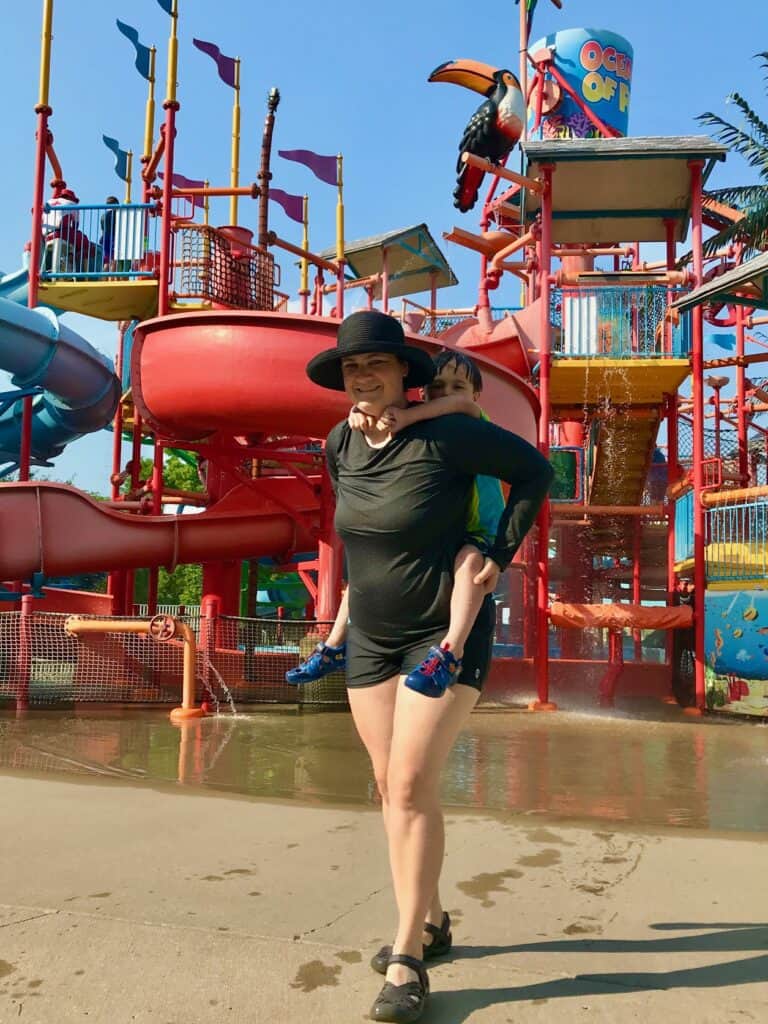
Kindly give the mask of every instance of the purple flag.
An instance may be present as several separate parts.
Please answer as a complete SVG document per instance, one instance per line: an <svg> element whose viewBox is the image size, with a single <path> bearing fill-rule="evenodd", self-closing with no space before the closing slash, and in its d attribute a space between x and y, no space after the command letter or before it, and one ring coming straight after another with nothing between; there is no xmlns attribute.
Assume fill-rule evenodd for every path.
<svg viewBox="0 0 768 1024"><path fill-rule="evenodd" d="M186 188L204 188L206 182L202 180L191 179L175 172L172 176L172 186L180 191ZM192 204L193 208L204 208L205 204L205 197L198 195L192 195L187 197ZM164 177L163 172L158 172L158 177L162 179Z"/></svg>
<svg viewBox="0 0 768 1024"><path fill-rule="evenodd" d="M203 41L198 39L193 39L193 43L195 47L212 58L217 64L219 76L226 84L233 88L236 88L236 62L234 58L228 57L223 55L218 47L212 43Z"/></svg>
<svg viewBox="0 0 768 1024"><path fill-rule="evenodd" d="M305 165L321 180L331 185L338 185L337 170L337 157L320 155L308 150L294 150L288 151L278 150L279 156Z"/></svg>
<svg viewBox="0 0 768 1024"><path fill-rule="evenodd" d="M280 189L269 187L268 198L276 202L281 206L288 217L300 223L303 223L303 197L290 194Z"/></svg>

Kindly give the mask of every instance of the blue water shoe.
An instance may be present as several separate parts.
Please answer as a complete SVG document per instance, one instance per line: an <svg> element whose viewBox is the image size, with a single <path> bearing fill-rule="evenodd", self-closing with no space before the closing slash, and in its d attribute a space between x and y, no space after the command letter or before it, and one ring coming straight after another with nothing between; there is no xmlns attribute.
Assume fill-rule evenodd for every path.
<svg viewBox="0 0 768 1024"><path fill-rule="evenodd" d="M307 660L294 669L287 671L285 677L287 682L292 685L299 685L319 680L330 673L344 670L346 666L346 643L334 648L320 642Z"/></svg>
<svg viewBox="0 0 768 1024"><path fill-rule="evenodd" d="M456 681L461 669L462 661L454 656L451 651L445 648L432 646L429 650L426 658L417 668L410 672L405 681L405 685L413 690L434 698L442 696L446 689Z"/></svg>

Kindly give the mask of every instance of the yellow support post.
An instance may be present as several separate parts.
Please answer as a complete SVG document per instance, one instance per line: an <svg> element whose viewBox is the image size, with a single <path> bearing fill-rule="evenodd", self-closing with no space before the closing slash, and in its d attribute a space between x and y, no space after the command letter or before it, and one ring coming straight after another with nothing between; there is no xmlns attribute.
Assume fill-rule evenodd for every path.
<svg viewBox="0 0 768 1024"><path fill-rule="evenodd" d="M49 107L51 59L53 14L53 0L44 0L43 9L43 17L40 70L38 107Z"/></svg>
<svg viewBox="0 0 768 1024"><path fill-rule="evenodd" d="M125 203L130 205L131 201L132 175L132 169L133 153L130 149L127 153L126 187L125 194Z"/></svg>
<svg viewBox="0 0 768 1024"><path fill-rule="evenodd" d="M144 154L144 163L148 164L151 160L154 147L155 96L154 94L156 77L156 49L153 45L150 49L150 65L149 70L148 93L145 116Z"/></svg>
<svg viewBox="0 0 768 1024"><path fill-rule="evenodd" d="M234 101L232 119L231 181L232 190L239 187L240 137L240 58L235 58L234 64L235 74ZM234 226L238 221L238 195L232 194L230 201L230 224Z"/></svg>

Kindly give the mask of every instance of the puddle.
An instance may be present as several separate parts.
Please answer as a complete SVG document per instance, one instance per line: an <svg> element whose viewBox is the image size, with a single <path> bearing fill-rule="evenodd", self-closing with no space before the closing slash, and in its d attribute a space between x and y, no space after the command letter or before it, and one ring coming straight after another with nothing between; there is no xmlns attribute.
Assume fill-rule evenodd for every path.
<svg viewBox="0 0 768 1024"><path fill-rule="evenodd" d="M766 727L708 719L685 719L676 711L655 710L656 719L618 711L614 715L567 712L541 716L506 710L480 710L472 716L449 759L444 776L443 795L446 807L515 816L541 816L526 834L531 842L545 846L563 844L553 827L556 821L582 821L607 829L630 825L634 829L673 827L718 831L768 832ZM217 792L311 803L375 807L379 801L368 761L348 713L272 709L195 721L181 729L170 724L165 709L89 709L73 711L35 711L18 718L11 712L0 712L0 772L87 777L102 783L183 784L183 793ZM556 862L556 849L520 851L525 867L545 867ZM351 825L341 825L336 830L354 842ZM244 874L246 869L234 868L226 874Z"/></svg>

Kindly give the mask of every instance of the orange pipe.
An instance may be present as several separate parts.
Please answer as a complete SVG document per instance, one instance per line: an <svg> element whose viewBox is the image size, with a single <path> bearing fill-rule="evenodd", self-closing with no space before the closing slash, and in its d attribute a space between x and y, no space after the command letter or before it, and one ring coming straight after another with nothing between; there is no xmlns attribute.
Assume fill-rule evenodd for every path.
<svg viewBox="0 0 768 1024"><path fill-rule="evenodd" d="M516 173L474 154L464 152L461 156L461 162L495 176L518 184L538 194L543 193L543 186L540 181Z"/></svg>
<svg viewBox="0 0 768 1024"><path fill-rule="evenodd" d="M259 186L255 183L249 186L235 187L237 188L227 187L189 188L181 190L174 190L172 194L173 198L185 198L191 196L213 197L246 196L256 199L260 194ZM161 193L161 189L156 191Z"/></svg>
<svg viewBox="0 0 768 1024"><path fill-rule="evenodd" d="M706 507L710 507L726 503L745 503L755 499L768 497L768 485L756 486L758 487L728 490L715 493L711 492L703 493L701 496L702 504Z"/></svg>
<svg viewBox="0 0 768 1024"><path fill-rule="evenodd" d="M628 256L633 252L632 247L627 246L619 247L607 247L601 248L597 247L577 248L561 247L554 250L552 254L559 257L566 256ZM667 266L664 262L661 266Z"/></svg>
<svg viewBox="0 0 768 1024"><path fill-rule="evenodd" d="M380 280L382 275L377 273L367 277L350 280L345 280L344 285L344 290L361 287L367 288L375 286ZM324 294L328 294L335 293L338 288L338 283L334 282L333 284L325 285L323 289Z"/></svg>
<svg viewBox="0 0 768 1024"><path fill-rule="evenodd" d="M146 182L151 183L157 175L157 171L165 149L165 137L161 134L156 148L149 161L142 172L142 177Z"/></svg>
<svg viewBox="0 0 768 1024"><path fill-rule="evenodd" d="M552 503L551 508L553 514L571 516L589 516L593 515L606 516L643 516L664 517L668 513L666 508L663 504L649 505L607 506L599 505L581 505L565 503Z"/></svg>
<svg viewBox="0 0 768 1024"><path fill-rule="evenodd" d="M500 270L504 261L511 255L528 245L535 244L535 232L529 231L495 253L491 261L491 270Z"/></svg>
<svg viewBox="0 0 768 1024"><path fill-rule="evenodd" d="M173 624L174 630L169 639L179 635L183 642L183 675L182 704L180 708L174 708L169 715L173 721L204 717L204 709L194 706L196 673L196 642L194 634L189 626L169 616L159 616ZM143 621L132 619L82 619L76 616L70 616L65 620L64 627L66 633L71 636L79 636L85 634L125 633L141 635L152 635L151 630L153 620Z"/></svg>
<svg viewBox="0 0 768 1024"><path fill-rule="evenodd" d="M273 232L268 232L267 244L271 246L276 246L299 257L307 260L316 266L329 272L335 275L338 274L338 266L334 263L314 254L310 251L294 245L279 237Z"/></svg>
<svg viewBox="0 0 768 1024"><path fill-rule="evenodd" d="M63 170L55 152L53 144L49 142L46 147L48 160L50 162L54 178L58 181L63 181Z"/></svg>
<svg viewBox="0 0 768 1024"><path fill-rule="evenodd" d="M631 271L613 276L607 277L601 273L590 274L568 273L561 271L556 276L556 283L559 287L579 285L583 287L593 285L601 287L627 287L633 285L647 285L651 284L666 285L684 285L689 282L690 277L687 271L671 271L661 274L654 274L650 280L647 275L643 276Z"/></svg>

